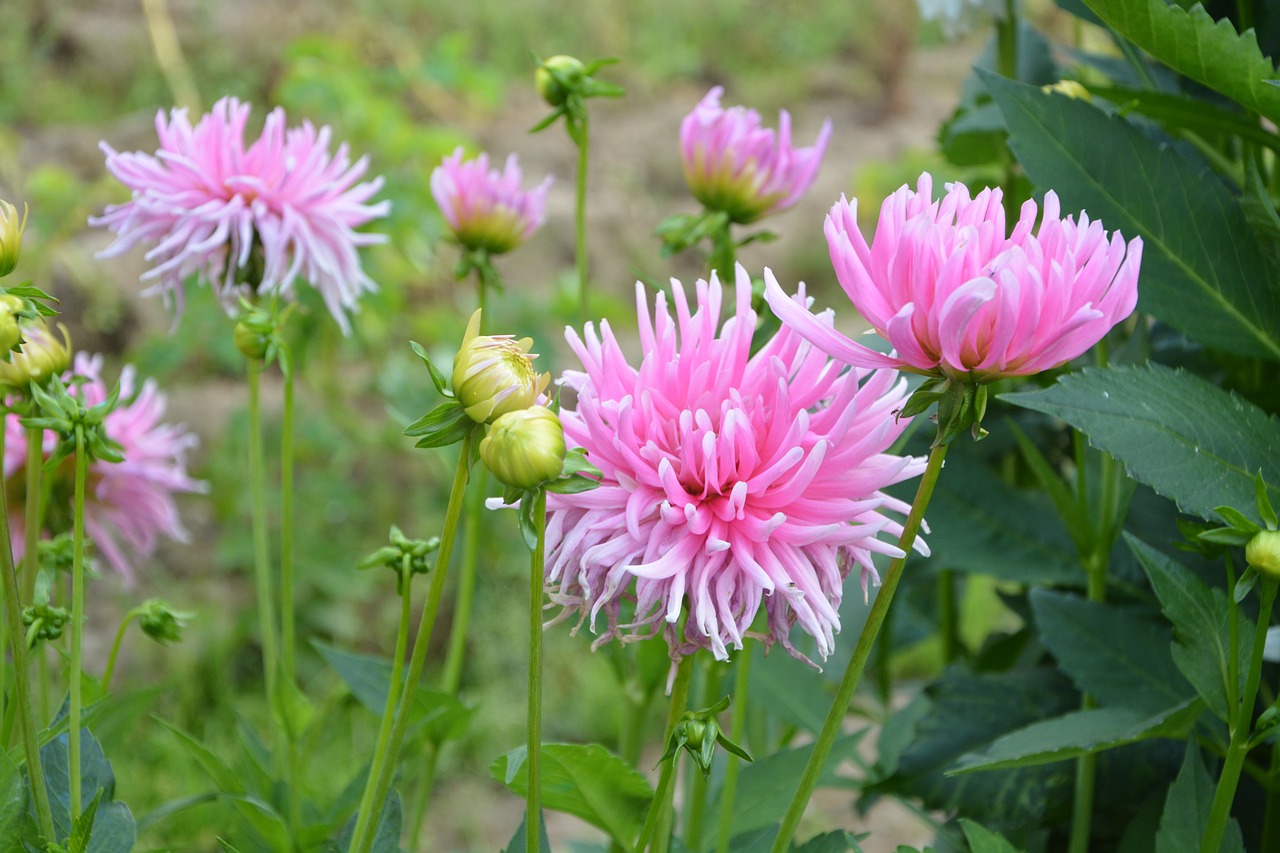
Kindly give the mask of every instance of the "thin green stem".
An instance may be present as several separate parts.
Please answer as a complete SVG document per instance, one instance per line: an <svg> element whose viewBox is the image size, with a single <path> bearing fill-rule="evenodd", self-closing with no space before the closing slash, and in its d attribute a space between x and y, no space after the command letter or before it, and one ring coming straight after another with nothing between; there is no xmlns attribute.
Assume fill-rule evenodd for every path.
<svg viewBox="0 0 1280 853"><path fill-rule="evenodd" d="M31 704L27 651L22 626L22 611L18 579L13 560L12 542L7 524L0 524L0 581L3 585L6 626L14 673L13 700L16 706L16 718L22 733L28 773L29 787L39 832L48 841L56 840ZM4 489L0 488L0 518L8 518L7 501ZM5 430L0 429L0 459L4 454Z"/></svg>
<svg viewBox="0 0 1280 853"><path fill-rule="evenodd" d="M958 632L958 618L956 592L956 579L953 571L945 569L938 572L937 583L937 602L939 618L939 631L942 641L943 660L946 665L952 663L959 656L960 644Z"/></svg>
<svg viewBox="0 0 1280 853"><path fill-rule="evenodd" d="M1093 807L1096 783L1097 754L1086 754L1077 760L1074 788L1073 807L1069 845L1069 853L1086 853L1090 848ZM1106 597L1107 556L1107 550L1096 551L1085 562L1087 577L1087 597L1090 602L1103 603ZM1086 693L1081 697L1081 710L1089 710L1097 706L1094 697ZM1110 474L1104 467L1103 476L1104 491ZM1104 463L1110 456L1104 456Z"/></svg>
<svg viewBox="0 0 1280 853"><path fill-rule="evenodd" d="M694 763L686 762L685 822L684 843L691 850L700 850L709 784L707 776ZM718 679L714 660L703 656L701 695L697 707L704 708L712 706L717 700Z"/></svg>
<svg viewBox="0 0 1280 853"><path fill-rule="evenodd" d="M634 849L635 853L643 853L653 838L671 800L671 785L680 755L679 751L664 763L658 786ZM694 655L686 655L680 660L672 688L664 732L663 747L668 743L687 705L690 686L692 680ZM655 850L663 850L667 846L659 839L655 843Z"/></svg>
<svg viewBox="0 0 1280 853"><path fill-rule="evenodd" d="M734 282L736 255L736 247L731 234L731 224L727 216L723 220L723 227L717 229L711 234L712 246L712 251L710 259L710 266L717 274L721 282Z"/></svg>
<svg viewBox="0 0 1280 853"><path fill-rule="evenodd" d="M108 694L118 656L127 628L141 613L141 609L135 608L127 612L121 622L113 641L101 682L101 693L104 697Z"/></svg>
<svg viewBox="0 0 1280 853"><path fill-rule="evenodd" d="M664 745L668 742L683 713L688 708L688 700L692 681L694 653L684 657L678 668L669 706L665 734ZM654 853L667 853L671 839L671 828L674 817L673 791L659 803L660 809L658 831L653 843ZM677 757L673 756L671 764L675 763Z"/></svg>
<svg viewBox="0 0 1280 853"><path fill-rule="evenodd" d="M84 604L84 544L85 540L84 519L85 489L88 461L83 426L77 425L75 435L75 461L72 594L70 645L69 743L68 754L70 789L70 819L73 825L82 813L81 757L82 663L83 634L85 617Z"/></svg>
<svg viewBox="0 0 1280 853"><path fill-rule="evenodd" d="M409 558L406 554L398 583L401 605L390 681L374 752L375 756L384 754L390 739L395 710L400 700L405 654L407 649L409 628L411 621L411 583L412 573L409 569ZM376 810L373 800L374 789L367 783L358 809L356 824L353 830L352 845L366 831L368 824Z"/></svg>
<svg viewBox="0 0 1280 853"><path fill-rule="evenodd" d="M949 445L943 443L933 447L898 544L905 556L892 559L858 640L854 652L822 728L816 740L813 751L772 847L772 853L786 853L827 761L895 593L943 464Z"/></svg>
<svg viewBox="0 0 1280 853"><path fill-rule="evenodd" d="M252 359L248 363L247 373L248 393L249 443L255 578L264 682L267 699L273 718L278 699L276 682L278 662L277 643L273 612L272 584L268 540L268 525L266 505L266 478L260 394L260 380L263 367L261 360Z"/></svg>
<svg viewBox="0 0 1280 853"><path fill-rule="evenodd" d="M530 585L529 636L530 650L528 680L527 740L526 851L533 853L539 851L541 822L540 818L541 786L540 759L542 703L542 622L545 581L544 569L546 513L546 489L537 489L533 517L538 539L531 555Z"/></svg>
<svg viewBox="0 0 1280 853"><path fill-rule="evenodd" d="M1005 15L996 21L997 37L997 70L1001 75L1014 80L1018 80L1018 31L1017 4L1016 0L1005 0Z"/></svg>
<svg viewBox="0 0 1280 853"><path fill-rule="evenodd" d="M575 207L575 256L578 290L578 313L580 322L586 322L589 318L588 291L588 263L586 243L586 190L588 166L589 140L589 118L584 112L581 123L581 134L578 143L578 162L576 180Z"/></svg>
<svg viewBox="0 0 1280 853"><path fill-rule="evenodd" d="M426 602L420 618L402 693L390 738L384 749L376 753L367 784L373 786L372 809L379 812L388 793L403 740L409 724L410 708L418 687L444 587L444 583L455 540L472 458L472 447L477 435L474 428L462 442L458 464L449 498L443 530ZM363 836L353 834L350 853L369 853L376 833L376 821L369 820Z"/></svg>
<svg viewBox="0 0 1280 853"><path fill-rule="evenodd" d="M296 672L296 608L294 558L294 532L295 504L294 499L295 415L294 373L288 348L282 343L280 352L283 386L281 441L281 530L280 553L281 673L280 686L285 690L280 707L286 743L287 808L290 836L296 841L302 826L301 804L302 800L300 759L291 698L297 689Z"/></svg>
<svg viewBox="0 0 1280 853"><path fill-rule="evenodd" d="M717 853L728 853L732 832L732 821L737 782L740 770L740 758L735 754L727 751L725 773L720 798L721 807L717 840ZM744 648L737 656L735 663L736 668L729 739L734 743L741 744L745 729L748 689L752 655L749 648Z"/></svg>
<svg viewBox="0 0 1280 853"><path fill-rule="evenodd" d="M42 522L43 507L41 498L43 473L43 429L39 427L26 429L27 452L26 467L26 488L24 518L24 552L22 581L24 602L32 602L39 570L38 547Z"/></svg>
<svg viewBox="0 0 1280 853"><path fill-rule="evenodd" d="M1211 806L1209 819L1200 846L1201 853L1217 853L1225 833L1241 772L1248 753L1254 710L1261 673L1263 653L1272 610L1280 582L1264 574L1260 580L1260 606L1243 694L1235 724L1231 726L1231 735L1226 757ZM1237 607L1233 600L1229 606Z"/></svg>

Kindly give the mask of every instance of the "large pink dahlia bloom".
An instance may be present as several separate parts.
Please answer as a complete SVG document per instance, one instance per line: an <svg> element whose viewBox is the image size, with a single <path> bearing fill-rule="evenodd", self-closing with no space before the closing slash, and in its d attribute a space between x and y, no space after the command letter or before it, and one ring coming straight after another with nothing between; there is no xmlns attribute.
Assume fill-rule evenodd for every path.
<svg viewBox="0 0 1280 853"><path fill-rule="evenodd" d="M549 176L529 191L521 189L522 175L515 154L509 155L503 170L490 169L488 156L482 153L472 160L465 160L463 150L460 146L431 173L430 185L433 196L455 236L464 247L501 254L513 249L528 239L544 221L546 201L553 178Z"/></svg>
<svg viewBox="0 0 1280 853"><path fill-rule="evenodd" d="M793 206L815 180L831 131L830 121L825 121L813 146L802 148L792 146L790 116L785 110L781 112L777 131L763 128L759 112L739 106L724 109L719 105L723 88L716 85L682 121L680 132L682 163L687 183L696 198L708 208L726 212L734 222L748 223Z"/></svg>
<svg viewBox="0 0 1280 853"><path fill-rule="evenodd" d="M1059 218L1059 200L1053 191L1046 193L1038 227L1036 202L1026 201L1011 234L1007 237L1001 189L986 188L972 199L964 184L951 183L941 201L933 201L931 175L923 174L915 191L904 185L884 202L872 244L868 245L856 224L856 202L838 201L826 219L825 231L838 280L855 306L897 353L888 357L843 337L808 313L776 286L766 288L766 300L783 321L836 359L865 367L898 367L915 372L986 381L1005 376L1028 375L1056 367L1084 353L1135 309L1142 240L1136 237L1126 245L1119 232L1108 235L1098 220Z"/></svg>
<svg viewBox="0 0 1280 853"><path fill-rule="evenodd" d="M609 626L600 640L663 632L674 656L705 647L723 660L730 645L739 649L763 602L767 615L766 643L776 641L799 657L787 636L795 621L814 637L821 657L832 652L844 577L857 566L864 588L874 572L872 553L901 555L894 545L876 538L882 533L897 537L902 525L887 513L905 513L909 506L882 493L884 487L920 474L924 461L885 453L906 424L893 416L905 400L905 384L894 371L846 369L785 328L753 355L749 352L755 324L749 276L738 266L733 313L721 326L722 289L716 278L698 282L692 314L684 287L673 280L674 319L664 294L658 294L651 316L647 290L636 287L642 360L632 367L606 322L566 335L584 370L565 372L562 383L576 392L576 406L561 411L567 445L585 447L588 459L604 473L600 488L576 495L548 495L547 576L553 600L593 624L603 610Z"/></svg>
<svg viewBox="0 0 1280 853"><path fill-rule="evenodd" d="M223 97L193 128L183 108L155 117L160 146L155 155L116 151L103 141L107 169L133 193L129 202L111 206L89 223L110 228L118 237L100 256L117 256L139 244L151 246L145 257L155 265L141 277L158 282L154 289L181 302L184 279L194 274L210 285L230 308L246 283L262 292L289 295L299 275L317 289L345 334L349 329L347 311L357 310L357 296L377 287L362 270L358 248L386 241L385 235L356 231L359 227L390 212L390 202L366 203L382 187L382 178L356 183L367 172L367 157L351 163L345 143L330 153L331 130L304 122L300 128L286 128L285 112L277 107L267 116L261 135L246 147L245 128L251 105Z"/></svg>
<svg viewBox="0 0 1280 853"><path fill-rule="evenodd" d="M135 563L153 554L160 534L184 542L188 537L179 517L175 497L179 493L206 492L207 484L188 476L186 456L198 439L183 426L162 422L168 401L150 379L138 390L134 367L126 365L120 377L120 404L104 420L106 435L122 447L123 462L90 461L85 511L86 532L110 565L131 582ZM77 353L71 373L64 377L70 383L73 375L85 380L69 386L89 407L105 400L111 390L101 377L102 356ZM16 414L9 414L5 423L4 477L7 483L24 477L27 450L26 433ZM73 486L70 459L54 473L54 501L48 512L56 524L66 523L68 530L72 514ZM11 536L16 558L21 558L24 545L23 505L18 501L9 502ZM44 449L46 458L52 454L56 438L46 431Z"/></svg>

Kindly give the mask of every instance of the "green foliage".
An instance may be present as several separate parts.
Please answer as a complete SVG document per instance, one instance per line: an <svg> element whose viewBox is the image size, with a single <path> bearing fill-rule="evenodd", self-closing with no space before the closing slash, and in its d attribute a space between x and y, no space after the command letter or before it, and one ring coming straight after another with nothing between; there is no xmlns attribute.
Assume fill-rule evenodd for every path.
<svg viewBox="0 0 1280 853"><path fill-rule="evenodd" d="M1182 767L1169 791L1155 840L1155 853L1199 853L1203 836L1207 827L1214 788L1214 784L1203 764L1199 749L1193 741L1187 747ZM1245 849L1238 822L1231 820L1228 832L1219 849L1220 853L1242 853Z"/></svg>
<svg viewBox="0 0 1280 853"><path fill-rule="evenodd" d="M85 728L82 732L80 773L83 794L97 803L92 822L92 833L82 853L130 853L135 845L136 829L132 814L125 804L114 799L116 780L111 764L106 758L98 741ZM70 845L82 843L87 830L86 826L71 820L68 744L68 737L64 733L41 748L41 756L57 840ZM78 834L80 842L73 841L73 834ZM11 798L6 801L11 808L13 803Z"/></svg>

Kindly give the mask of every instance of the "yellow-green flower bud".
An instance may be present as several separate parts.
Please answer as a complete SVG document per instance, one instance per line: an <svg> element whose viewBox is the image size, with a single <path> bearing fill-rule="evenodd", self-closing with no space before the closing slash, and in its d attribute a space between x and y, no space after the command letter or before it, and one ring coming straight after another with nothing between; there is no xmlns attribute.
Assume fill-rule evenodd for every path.
<svg viewBox="0 0 1280 853"><path fill-rule="evenodd" d="M479 447L479 454L487 467L499 481L508 486L527 490L559 477L562 471L566 450L562 425L557 415L542 405L506 413L494 421Z"/></svg>
<svg viewBox="0 0 1280 853"><path fill-rule="evenodd" d="M14 206L6 201L0 199L0 277L9 275L17 266L27 214L26 204L20 220Z"/></svg>
<svg viewBox="0 0 1280 853"><path fill-rule="evenodd" d="M1246 562L1260 573L1273 578L1280 578L1280 531L1263 530L1258 533L1250 540L1245 549Z"/></svg>
<svg viewBox="0 0 1280 853"><path fill-rule="evenodd" d="M0 361L0 385L24 390L30 383L43 384L52 376L59 376L70 367L72 353L69 333L65 325L58 323L57 327L62 339L42 319L26 324L20 324L19 329L24 339L19 350L11 354L8 362Z"/></svg>
<svg viewBox="0 0 1280 853"><path fill-rule="evenodd" d="M248 359L261 359L265 357L270 343L269 336L262 333L251 324L242 319L236 325L233 332L233 342L238 351Z"/></svg>
<svg viewBox="0 0 1280 853"><path fill-rule="evenodd" d="M585 78L585 67L578 59L565 55L557 55L546 60L535 70L535 82L538 93L550 106L559 107L565 103L571 91L579 87Z"/></svg>
<svg viewBox="0 0 1280 853"><path fill-rule="evenodd" d="M536 374L532 365L535 354L529 354L532 338L515 339L511 336L478 335L481 313L476 310L469 323L462 346L455 358L451 382L453 393L471 419L479 423L488 423L505 414L533 406L549 383L550 374Z"/></svg>
<svg viewBox="0 0 1280 853"><path fill-rule="evenodd" d="M10 351L14 350L23 340L20 319L21 314L26 311L26 303L22 298L9 294L1 294L0 299L0 361L8 359Z"/></svg>

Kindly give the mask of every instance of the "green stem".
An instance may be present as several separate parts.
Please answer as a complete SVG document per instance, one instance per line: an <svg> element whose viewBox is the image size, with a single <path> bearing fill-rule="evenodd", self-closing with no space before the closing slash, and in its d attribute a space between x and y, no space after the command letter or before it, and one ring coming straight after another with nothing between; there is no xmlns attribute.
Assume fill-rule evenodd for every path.
<svg viewBox="0 0 1280 853"><path fill-rule="evenodd" d="M3 585L6 625L14 673L13 700L16 705L16 715L22 734L27 765L29 785L38 830L47 842L56 840L31 704L27 654L22 626L22 611L18 579L13 560L12 544L8 525L0 522L0 581ZM0 519L8 517L5 490L0 487ZM5 430L0 429L0 458L3 458Z"/></svg>
<svg viewBox="0 0 1280 853"><path fill-rule="evenodd" d="M953 571L944 569L937 574L937 603L939 615L939 632L941 637L944 664L949 664L955 661L959 654L960 644L958 633L958 622L955 575Z"/></svg>
<svg viewBox="0 0 1280 853"><path fill-rule="evenodd" d="M69 748L68 756L70 789L70 819L73 825L82 813L81 757L82 663L83 629L85 619L84 604L84 543L85 539L84 520L85 487L88 463L83 427L76 425L72 586L70 647Z"/></svg>
<svg viewBox="0 0 1280 853"><path fill-rule="evenodd" d="M1092 815L1095 791L1097 766L1097 754L1086 754L1077 760L1074 788L1073 807L1069 845L1069 853L1087 853L1090 848ZM1103 603L1106 597L1107 551L1098 550L1085 561L1087 580L1087 599L1092 602ZM1081 699L1081 710L1089 710L1096 707L1094 696L1084 693ZM1109 473L1104 466L1103 477L1104 490L1108 479ZM1104 456L1104 463L1110 456Z"/></svg>
<svg viewBox="0 0 1280 853"><path fill-rule="evenodd" d="M268 541L268 524L266 506L266 478L260 396L260 379L264 364L257 359L249 361L247 370L249 430L249 461L250 465L255 578L264 682L268 704L273 716L278 704L276 676L278 663L277 644L273 613L272 585Z"/></svg>
<svg viewBox="0 0 1280 853"><path fill-rule="evenodd" d="M541 791L540 757L542 704L542 623L545 582L544 561L545 555L546 489L540 488L536 492L533 519L537 535L536 547L532 550L530 578L529 642L530 646L528 682L527 740L526 851L533 853L540 850L541 808Z"/></svg>
<svg viewBox="0 0 1280 853"><path fill-rule="evenodd" d="M658 786L634 849L635 853L642 853L647 848L671 802L671 786L676 765L680 756L678 752L664 763ZM690 686L692 679L694 655L685 655L679 663L672 689L662 744L665 749L687 705ZM666 846L660 838L655 842L655 850L663 850Z"/></svg>
<svg viewBox="0 0 1280 853"><path fill-rule="evenodd" d="M105 669L101 682L101 693L104 697L109 693L109 689L119 653L127 628L141 612L137 607L127 613L121 622L114 638Z"/></svg>
<svg viewBox="0 0 1280 853"><path fill-rule="evenodd" d="M399 703L404 661L408 642L408 633L411 620L411 592L410 583L412 576L409 566L410 557L405 555L398 585L401 598L401 609L392 664L391 676L374 752L375 756L383 754L390 740L395 709ZM374 789L367 783L359 807L352 837L353 848L356 840L363 835L376 809L373 800Z"/></svg>
<svg viewBox="0 0 1280 853"><path fill-rule="evenodd" d="M581 134L578 143L578 162L576 180L575 207L575 259L578 284L578 313L580 322L586 322L589 318L588 293L588 270L586 242L586 191L589 144L589 118L584 112L581 123Z"/></svg>
<svg viewBox="0 0 1280 853"><path fill-rule="evenodd" d="M695 764L686 761L685 829L683 841L689 850L700 850L701 846L708 788L708 778ZM715 660L703 656L701 696L697 707L705 708L712 706L717 700L718 681Z"/></svg>
<svg viewBox="0 0 1280 853"><path fill-rule="evenodd" d="M717 273L719 280L723 283L729 283L734 282L736 257L736 247L731 234L731 223L726 215L723 220L723 227L717 229L711 234L712 246L712 251L710 259L710 266Z"/></svg>
<svg viewBox="0 0 1280 853"><path fill-rule="evenodd" d="M38 427L26 429L27 452L26 467L26 490L24 515L25 539L22 582L23 588L23 600L28 603L34 601L34 592L39 571L38 547L42 521L43 438L44 430Z"/></svg>
<svg viewBox="0 0 1280 853"><path fill-rule="evenodd" d="M1230 818L1230 812L1245 759L1248 754L1254 707L1261 674L1263 649L1279 582L1263 574L1260 580L1260 605L1243 696L1235 724L1231 726L1231 736L1226 757L1211 806L1209 820L1200 845L1200 853L1218 853ZM1230 607L1238 607L1233 600Z"/></svg>
<svg viewBox="0 0 1280 853"><path fill-rule="evenodd" d="M473 428L462 442L458 464L449 498L443 530L426 602L420 618L402 694L389 740L384 749L376 752L367 785L373 785L372 809L379 812L388 793L402 743L409 724L410 708L417 691L441 598L461 512L477 430ZM376 822L367 821L363 836L353 834L350 853L369 853L376 833Z"/></svg>
<svg viewBox="0 0 1280 853"><path fill-rule="evenodd" d="M1014 80L1018 80L1018 32L1017 5L1016 0L1005 0L1005 13L1002 19L996 21L997 37L997 70L1003 76Z"/></svg>
<svg viewBox="0 0 1280 853"><path fill-rule="evenodd" d="M280 698L292 697L296 688L296 612L294 558L294 461L295 453L294 428L295 410L294 375L289 349L281 342L280 361L283 384L283 398L281 440L281 521L280 542L281 676L280 685L287 692ZM287 807L290 836L296 841L302 826L301 805L302 801L300 759L294 720L291 712L292 700L280 703L286 744Z"/></svg>
<svg viewBox="0 0 1280 853"><path fill-rule="evenodd" d="M442 678L442 692L455 696L460 686L462 669L476 585L479 547L486 514L484 504L487 488L487 469L482 466L476 471L467 493L466 508L466 524L459 577L451 630Z"/></svg>
<svg viewBox="0 0 1280 853"><path fill-rule="evenodd" d="M786 853L829 756L893 598L941 469L949 445L942 443L932 449L898 545L905 554L891 562L858 640L855 649L796 791L772 847L772 853Z"/></svg>
<svg viewBox="0 0 1280 853"><path fill-rule="evenodd" d="M727 752L725 772L720 798L721 809L718 830L717 853L728 853L731 838L733 810L740 767L740 758L732 752ZM736 668L732 707L731 725L729 739L735 743L742 743L745 727L750 668L752 657L749 648L744 648L737 656L735 663Z"/></svg>

